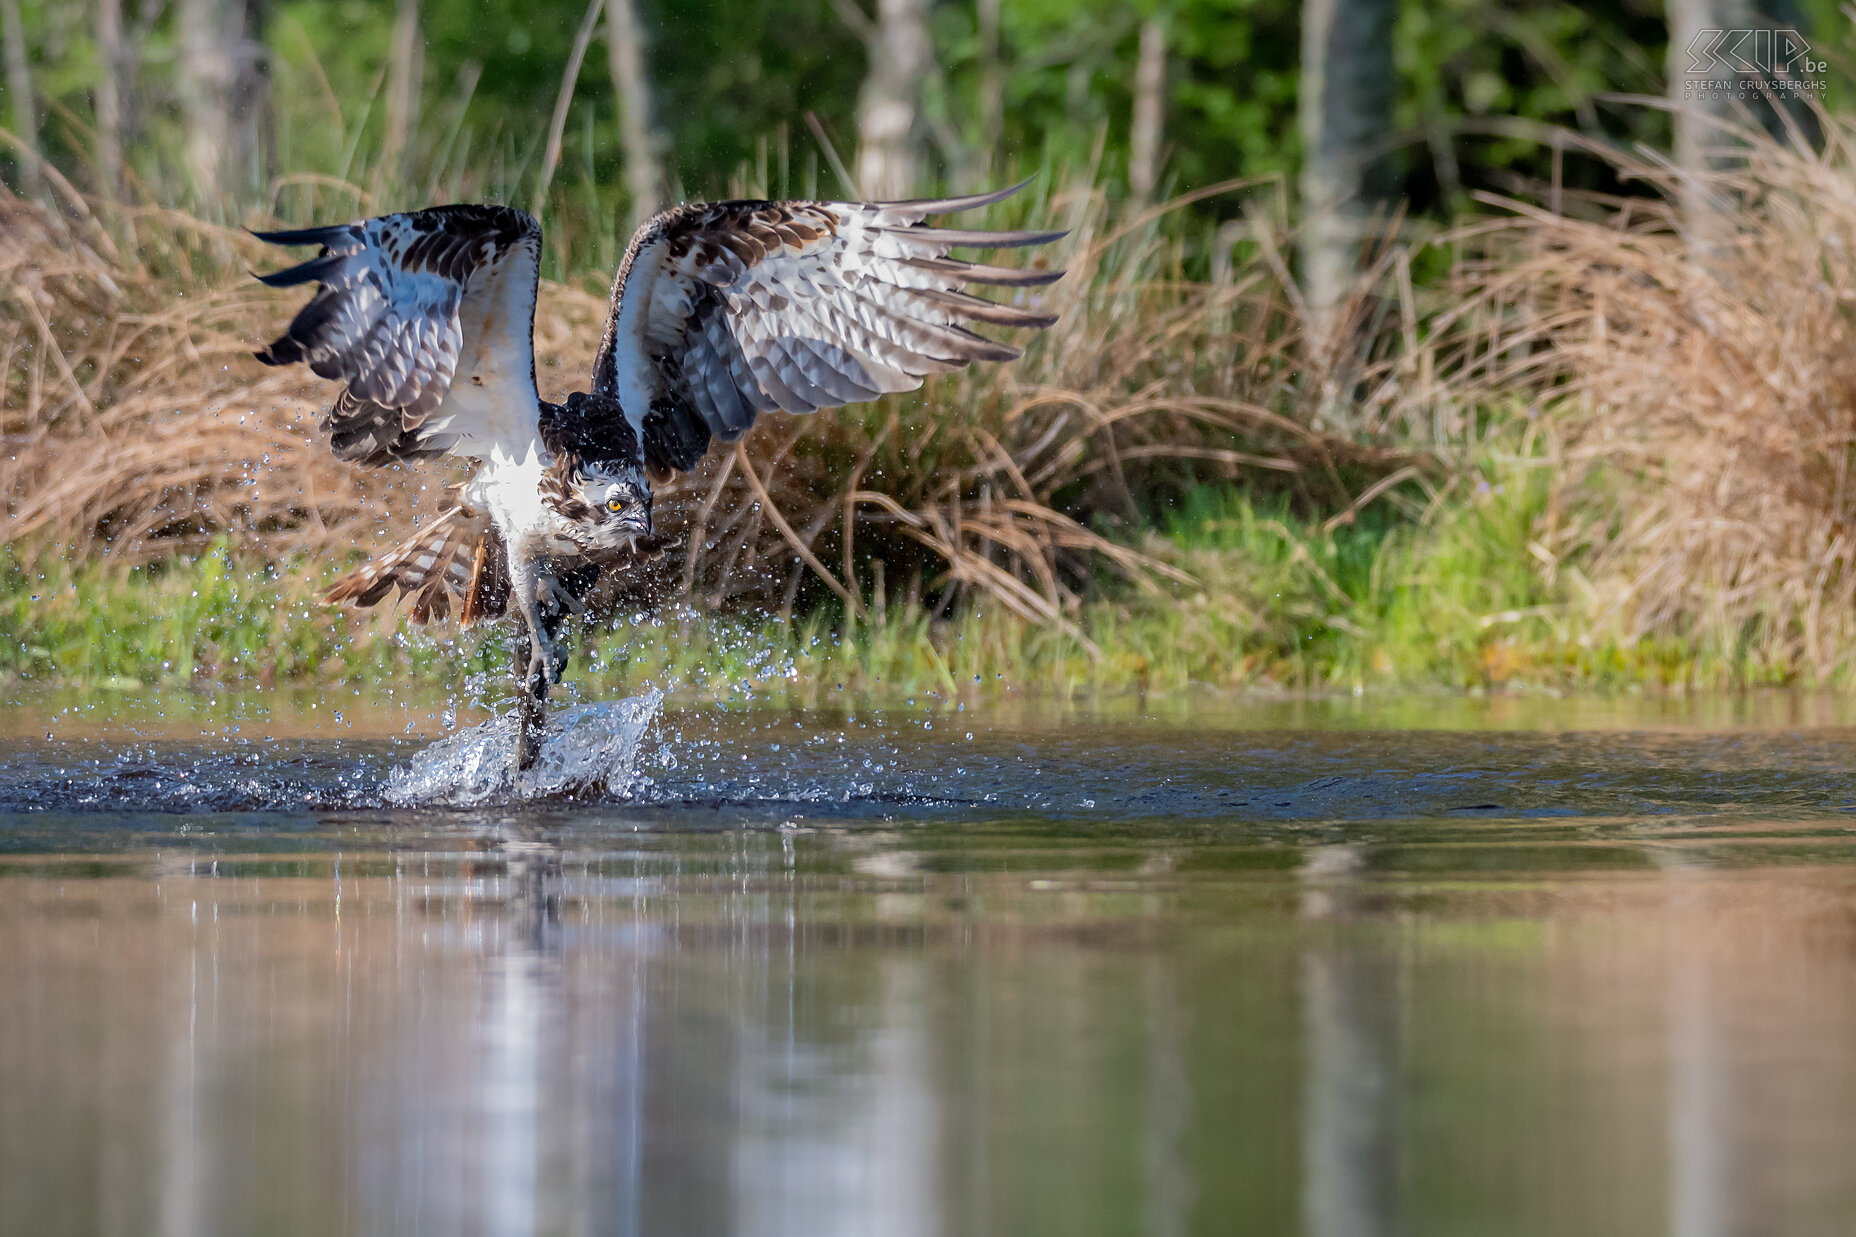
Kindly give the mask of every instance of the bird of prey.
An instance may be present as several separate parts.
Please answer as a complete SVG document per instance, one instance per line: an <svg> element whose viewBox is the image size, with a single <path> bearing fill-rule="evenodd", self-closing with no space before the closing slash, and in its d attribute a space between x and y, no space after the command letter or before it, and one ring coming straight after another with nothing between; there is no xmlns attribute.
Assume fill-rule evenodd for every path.
<svg viewBox="0 0 1856 1237"><path fill-rule="evenodd" d="M883 203L736 201L686 204L658 214L634 234L616 275L608 318L588 386L556 405L538 397L532 341L542 233L532 216L504 205L450 205L318 228L255 234L271 244L321 246L308 262L258 278L270 286L321 285L282 336L255 356L270 366L306 362L316 375L346 384L324 422L337 457L371 467L432 455L462 457L474 466L454 505L407 542L334 583L326 598L368 607L395 593L414 596L414 622L446 617L455 593L463 625L514 613L522 765L535 759L546 694L566 666L559 625L603 570L624 565L653 534L651 479L693 469L714 441L735 442L766 412L806 413L918 388L926 375L1019 356L1019 350L974 332L973 324L1042 329L1053 317L971 295L965 285L1037 286L1059 279L1061 271L1008 268L949 258L953 249L1033 246L1058 239L1063 232L963 230L926 226L927 217L996 203L1021 187L963 197Z"/></svg>

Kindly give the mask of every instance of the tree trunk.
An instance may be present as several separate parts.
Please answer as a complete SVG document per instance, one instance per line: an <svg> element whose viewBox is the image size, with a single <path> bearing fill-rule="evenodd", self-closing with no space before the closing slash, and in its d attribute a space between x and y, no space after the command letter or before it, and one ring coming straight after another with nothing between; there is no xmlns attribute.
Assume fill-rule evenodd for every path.
<svg viewBox="0 0 1856 1237"><path fill-rule="evenodd" d="M1674 138L1680 208L1689 246L1699 252L1712 252L1719 242L1720 204L1713 174L1723 166L1722 152L1731 142L1725 127L1733 125L1733 86L1710 90L1710 85L1737 84L1738 75L1708 51L1719 41L1703 32L1745 29L1755 20L1750 0L1666 0L1669 93L1674 117Z"/></svg>
<svg viewBox="0 0 1856 1237"><path fill-rule="evenodd" d="M661 208L663 200L663 173L658 161L657 140L652 128L649 82L645 62L643 42L634 0L607 0L606 8L608 61L620 113L621 141L634 230Z"/></svg>
<svg viewBox="0 0 1856 1237"><path fill-rule="evenodd" d="M389 76L385 131L380 160L380 173L385 184L397 185L404 182L407 141L416 123L423 73L423 46L420 34L419 0L397 0L389 63Z"/></svg>
<svg viewBox="0 0 1856 1237"><path fill-rule="evenodd" d="M222 36L223 8L216 0L176 0L178 36L179 94L186 139L186 163L194 194L201 199L218 192L220 166L225 154L229 100L234 70L230 40Z"/></svg>
<svg viewBox="0 0 1856 1237"><path fill-rule="evenodd" d="M1714 252L1727 238L1730 204L1715 174L1738 161L1732 149L1741 141L1732 129L1745 124L1749 115L1777 140L1817 147L1823 138L1816 117L1804 95L1762 98L1743 105L1735 98L1749 77L1734 61L1747 62L1760 54L1754 37L1764 38L1766 49L1778 48L1778 32L1808 34L1808 11L1795 0L1666 0L1669 96L1675 123L1675 154L1680 208L1689 245L1698 253ZM1769 80L1798 75L1790 48L1769 51L1766 63L1756 64L1755 80ZM1772 32L1758 37L1746 32Z"/></svg>
<svg viewBox="0 0 1856 1237"><path fill-rule="evenodd" d="M121 91L124 50L121 0L98 0L96 28L100 64L95 89L95 111L99 188L105 199L114 200L121 187L124 116Z"/></svg>
<svg viewBox="0 0 1856 1237"><path fill-rule="evenodd" d="M196 200L211 200L229 188L251 189L259 179L264 119L269 105L264 50L252 36L261 15L260 0L176 0L181 109L187 133L186 163Z"/></svg>
<svg viewBox="0 0 1856 1237"><path fill-rule="evenodd" d="M37 159L37 115L32 90L28 55L18 0L0 0L0 37L5 43L5 84L10 103L10 126L14 135L28 149L19 158L21 187L26 196L37 198L41 191L41 177Z"/></svg>
<svg viewBox="0 0 1856 1237"><path fill-rule="evenodd" d="M859 191L870 200L904 199L914 195L921 177L920 103L924 84L933 67L933 50L927 23L928 0L878 0L876 18L867 35L868 67L860 95L858 117L860 143L857 167Z"/></svg>
<svg viewBox="0 0 1856 1237"><path fill-rule="evenodd" d="M978 107L980 157L977 161L984 182L990 183L1003 134L1004 74L999 55L1000 0L977 0L976 16L981 58Z"/></svg>
<svg viewBox="0 0 1856 1237"><path fill-rule="evenodd" d="M143 111L139 83L139 74L144 51L156 25L166 8L166 0L138 0L134 7L134 16L124 32L121 53L117 63L117 98L121 113L119 146L125 150L134 148L142 133Z"/></svg>
<svg viewBox="0 0 1856 1237"><path fill-rule="evenodd" d="M1391 135L1396 83L1392 45L1398 0L1304 0L1299 118L1303 144L1301 252L1304 294L1310 313L1309 329L1317 349L1333 346L1336 310L1356 275L1364 227L1385 190L1375 165L1381 162Z"/></svg>
<svg viewBox="0 0 1856 1237"><path fill-rule="evenodd" d="M1163 28L1157 19L1149 19L1141 25L1130 138L1129 182L1135 197L1143 201L1150 199L1156 186L1163 122L1165 74L1165 40Z"/></svg>
<svg viewBox="0 0 1856 1237"><path fill-rule="evenodd" d="M243 189L256 193L268 182L267 161L271 148L272 120L268 52L262 40L267 0L227 0L227 38L233 48L233 76L229 118L230 152Z"/></svg>

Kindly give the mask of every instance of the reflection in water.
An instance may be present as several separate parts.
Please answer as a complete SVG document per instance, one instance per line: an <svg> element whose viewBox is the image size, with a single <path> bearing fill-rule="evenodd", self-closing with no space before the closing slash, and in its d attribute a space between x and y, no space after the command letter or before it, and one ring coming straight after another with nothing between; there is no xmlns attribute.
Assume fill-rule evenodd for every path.
<svg viewBox="0 0 1856 1237"><path fill-rule="evenodd" d="M1308 1064L1305 1082L1303 1212L1310 1237L1374 1237L1393 1230L1393 1125L1390 1112L1396 1056L1390 1037L1394 1021L1387 1008L1393 960L1359 940L1332 939L1312 937L1303 959ZM1357 845L1333 844L1310 847L1303 869L1302 911L1306 918L1344 930L1360 911L1362 855Z"/></svg>
<svg viewBox="0 0 1856 1237"><path fill-rule="evenodd" d="M165 1163L156 1181L162 1189L160 1214L163 1237L184 1237L204 1230L200 1200L212 1196L211 1183L202 1179L202 1169L215 1161L209 1156L200 1156L202 1131L195 1103L202 1090L199 1069L200 960L197 900L189 899L188 908L190 943L185 956L184 1000L170 1002L164 1046L167 1050L162 1088L166 1093L158 1111L164 1119L160 1145ZM216 906L209 905L209 913L216 922Z"/></svg>
<svg viewBox="0 0 1856 1237"><path fill-rule="evenodd" d="M560 862L552 848L534 843L504 843L506 922L502 926L503 947L486 968L485 1006L477 1020L484 1038L482 1071L484 1147L482 1214L491 1237L528 1237L538 1231L540 1151L544 1099L540 1076L544 1063L559 1063L562 1046L556 1035L564 1023L558 962Z"/></svg>
<svg viewBox="0 0 1856 1237"><path fill-rule="evenodd" d="M797 979L790 969L769 995L786 1001L790 1017L785 1027L756 1027L741 1042L739 1096L743 1131L734 1143L732 1187L736 1210L729 1231L745 1234L868 1234L874 1237L913 1237L944 1232L936 1189L936 1105L925 1073L928 1053L920 1025L924 980L919 962L900 957L881 964L873 978L872 1024L853 1066L802 1041L790 1018Z"/></svg>
<svg viewBox="0 0 1856 1237"><path fill-rule="evenodd" d="M1176 977L1169 962L1158 959L1149 970L1144 1000L1147 1017L1148 1095L1146 1129L1143 1233L1156 1237L1183 1237L1188 1231L1194 1190L1185 1147L1192 1107L1191 1081L1187 1073L1188 1048Z"/></svg>
<svg viewBox="0 0 1856 1237"><path fill-rule="evenodd" d="M1103 873L1047 852L1023 869L935 874L903 852L869 878L833 835L733 834L588 853L502 824L464 851L332 859L319 873L251 858L84 876L15 870L0 889L0 1232L99 1233L831 1234L1304 1232L1319 1237L1393 1233L1729 1233L1776 1214L1790 1233L1841 1232L1850 1218L1856 939L1848 868L1739 871L1674 866L1626 875L1443 882L1385 871L1368 845L1314 847L1291 873L1252 868Z"/></svg>
<svg viewBox="0 0 1856 1237"><path fill-rule="evenodd" d="M1717 1015L1707 948L1695 944L1704 940L1708 927L1708 878L1689 855L1657 847L1651 855L1669 874L1669 931L1691 947L1673 950L1668 980L1669 1072L1669 1205L1671 1237L1725 1237L1732 1232L1727 1209L1730 1164L1725 1125L1730 1102L1728 1066L1724 1030Z"/></svg>

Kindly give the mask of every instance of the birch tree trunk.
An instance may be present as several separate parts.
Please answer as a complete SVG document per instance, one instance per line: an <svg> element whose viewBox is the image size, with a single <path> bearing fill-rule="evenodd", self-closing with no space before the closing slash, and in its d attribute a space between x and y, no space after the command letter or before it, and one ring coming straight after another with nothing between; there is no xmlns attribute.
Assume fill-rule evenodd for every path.
<svg viewBox="0 0 1856 1237"><path fill-rule="evenodd" d="M28 55L18 0L0 0L0 37L5 43L5 85L10 104L8 122L13 133L28 149L19 159L21 187L26 196L37 198L41 191L41 178L37 158L37 115L32 90Z"/></svg>
<svg viewBox="0 0 1856 1237"><path fill-rule="evenodd" d="M266 0L229 0L227 7L227 38L233 49L233 74L229 124L232 156L244 187L255 192L269 180L266 164L271 148L272 119L268 52L262 40Z"/></svg>
<svg viewBox="0 0 1856 1237"><path fill-rule="evenodd" d="M643 41L634 0L607 0L606 10L608 62L618 104L626 183L631 202L631 220L634 230L662 208L663 199L663 174L658 159L657 139L652 128L649 80L645 64Z"/></svg>
<svg viewBox="0 0 1856 1237"><path fill-rule="evenodd" d="M928 0L877 0L876 18L867 31L868 66L858 105L859 147L857 167L858 189L868 200L892 200L913 197L921 177L922 151L919 120L923 85L933 69L933 50L927 23Z"/></svg>
<svg viewBox="0 0 1856 1237"><path fill-rule="evenodd" d="M99 189L107 200L114 200L121 187L124 116L121 91L124 48L121 0L97 0L96 31L100 61L95 89L95 117L96 121Z"/></svg>
<svg viewBox="0 0 1856 1237"><path fill-rule="evenodd" d="M166 0L138 0L133 9L133 18L125 28L120 55L116 66L117 98L121 113L119 144L125 151L133 147L142 135L143 111L140 89L140 68L145 49L155 27L166 8ZM125 16L130 11L125 4Z"/></svg>
<svg viewBox="0 0 1856 1237"><path fill-rule="evenodd" d="M220 167L225 154L229 100L234 69L229 41L222 36L223 10L218 0L176 0L179 78L178 91L186 134L185 161L194 194L203 198L217 193Z"/></svg>
<svg viewBox="0 0 1856 1237"><path fill-rule="evenodd" d="M261 15L260 0L176 0L181 109L187 132L186 165L197 199L215 198L226 188L251 188L260 177L264 127L268 111L268 87L262 46L252 37Z"/></svg>
<svg viewBox="0 0 1856 1237"><path fill-rule="evenodd" d="M1149 19L1141 25L1130 136L1129 182L1135 198L1144 201L1151 198L1157 183L1158 163L1163 127L1165 72L1165 32L1157 19Z"/></svg>
<svg viewBox="0 0 1856 1237"><path fill-rule="evenodd" d="M1391 135L1396 81L1391 47L1398 0L1304 0L1299 118L1303 147L1301 253L1304 296L1309 306L1311 340L1320 350L1333 346L1336 309L1355 277L1365 225L1384 189L1374 173Z"/></svg>
<svg viewBox="0 0 1856 1237"><path fill-rule="evenodd" d="M1783 46L1777 32L1795 32L1802 38L1808 34L1808 8L1794 0L1665 0L1669 39L1667 72L1670 103L1675 122L1675 150L1680 208L1689 245L1698 253L1711 253L1724 243L1733 222L1726 216L1732 205L1715 175L1737 161L1733 149L1740 140L1732 130L1751 116L1777 141L1819 147L1823 137L1814 111L1802 95L1764 98L1741 104L1736 97L1747 76L1733 61L1735 52L1743 62L1759 52L1747 32L1766 31L1772 62L1754 65L1759 80L1782 79L1796 72L1789 59L1794 49Z"/></svg>
<svg viewBox="0 0 1856 1237"><path fill-rule="evenodd" d="M419 0L397 0L390 53L386 121L380 164L380 174L395 183L403 181L408 138L416 123L423 71L423 45L420 35Z"/></svg>
<svg viewBox="0 0 1856 1237"><path fill-rule="evenodd" d="M1667 73L1673 118L1679 202L1687 242L1696 253L1712 253L1721 241L1722 207L1714 175L1723 165L1722 154L1731 141L1725 127L1733 124L1733 90L1739 75L1710 51L1720 40L1704 35L1704 31L1722 32L1749 27L1756 18L1750 0L1666 0L1666 20L1669 36Z"/></svg>
<svg viewBox="0 0 1856 1237"><path fill-rule="evenodd" d="M1004 74L999 55L1000 0L976 0L976 17L981 60L978 107L980 156L976 161L983 181L990 183L1003 135Z"/></svg>

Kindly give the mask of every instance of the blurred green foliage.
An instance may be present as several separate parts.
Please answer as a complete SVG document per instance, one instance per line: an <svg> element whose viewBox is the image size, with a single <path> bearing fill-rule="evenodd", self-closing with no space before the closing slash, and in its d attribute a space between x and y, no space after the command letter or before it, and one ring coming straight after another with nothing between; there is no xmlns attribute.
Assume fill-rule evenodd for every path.
<svg viewBox="0 0 1856 1237"><path fill-rule="evenodd" d="M930 11L938 66L923 104L943 177L969 178L1010 167L1099 168L1099 179L1123 184L1139 24L1152 15L1165 25L1168 49L1164 184L1179 192L1230 178L1292 173L1299 155L1295 119L1300 34L1297 0L1003 0L996 65L1004 87L997 134L986 133L989 62L973 0L945 0ZM1553 153L1542 127L1562 125L1603 141L1667 143L1668 117L1640 100L1663 93L1668 40L1658 0L1429 1L1401 5L1396 51L1400 88L1393 162L1415 211L1441 215L1461 209L1476 189L1510 192L1555 181L1574 187L1613 189L1602 161ZM674 188L683 196L840 191L804 120L809 111L846 156L854 144L857 92L866 67L865 47L832 0L639 0L655 111ZM409 176L388 186L393 207L445 186L467 183L486 196L526 199L584 0L473 0L422 5L422 90ZM306 174L357 178L381 143L394 0L284 0L254 5L271 91L265 122L274 139L259 180ZM78 0L22 0L47 149L62 166L87 167L98 64L91 6ZM127 2L125 23L134 61L130 164L155 188L168 178L180 140L173 5ZM602 43L595 42L579 72L556 192L594 194L605 211L623 209L616 103ZM1788 3L1834 70L1847 66L1848 24L1830 0ZM472 175L462 180L446 170L467 157Z"/></svg>

